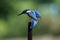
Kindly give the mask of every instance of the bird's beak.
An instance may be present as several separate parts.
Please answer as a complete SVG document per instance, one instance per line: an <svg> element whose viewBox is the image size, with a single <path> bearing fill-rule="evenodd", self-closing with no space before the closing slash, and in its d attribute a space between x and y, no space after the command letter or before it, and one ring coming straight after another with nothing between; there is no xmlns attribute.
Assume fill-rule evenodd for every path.
<svg viewBox="0 0 60 40"><path fill-rule="evenodd" d="M19 14L18 15L18 16L26 13L29 9L27 9L23 11Z"/></svg>
<svg viewBox="0 0 60 40"><path fill-rule="evenodd" d="M21 13L16 16L19 16L23 14L25 13L23 12L21 12Z"/></svg>

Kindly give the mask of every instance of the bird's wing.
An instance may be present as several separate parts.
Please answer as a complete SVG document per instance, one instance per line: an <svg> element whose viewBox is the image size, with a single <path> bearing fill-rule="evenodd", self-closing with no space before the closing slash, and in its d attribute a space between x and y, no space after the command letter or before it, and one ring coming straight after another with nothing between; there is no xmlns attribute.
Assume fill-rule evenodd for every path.
<svg viewBox="0 0 60 40"><path fill-rule="evenodd" d="M35 14L33 13L35 12L30 12L28 13L30 17L31 17L35 20L37 20L37 18Z"/></svg>
<svg viewBox="0 0 60 40"><path fill-rule="evenodd" d="M35 10L35 13L37 18L41 18L42 17L39 11L37 10Z"/></svg>

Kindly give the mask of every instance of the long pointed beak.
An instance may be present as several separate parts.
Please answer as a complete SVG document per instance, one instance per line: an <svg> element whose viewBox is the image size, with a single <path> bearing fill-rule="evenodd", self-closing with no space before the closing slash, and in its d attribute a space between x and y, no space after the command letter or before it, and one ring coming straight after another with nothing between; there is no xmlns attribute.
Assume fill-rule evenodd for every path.
<svg viewBox="0 0 60 40"><path fill-rule="evenodd" d="M24 13L21 13L16 16L19 16L23 14Z"/></svg>
<svg viewBox="0 0 60 40"><path fill-rule="evenodd" d="M16 16L19 16L23 14L25 13L23 12L21 12L21 13Z"/></svg>
<svg viewBox="0 0 60 40"><path fill-rule="evenodd" d="M29 9L27 9L23 11L19 14L18 15L18 16L26 13Z"/></svg>

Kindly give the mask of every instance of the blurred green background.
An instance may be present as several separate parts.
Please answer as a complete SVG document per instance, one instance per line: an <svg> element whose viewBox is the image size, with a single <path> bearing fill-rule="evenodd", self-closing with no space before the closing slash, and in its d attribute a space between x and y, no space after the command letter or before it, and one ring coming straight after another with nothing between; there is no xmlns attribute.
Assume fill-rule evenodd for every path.
<svg viewBox="0 0 60 40"><path fill-rule="evenodd" d="M47 34L51 35L58 36L60 35L60 0L0 0L0 38L7 38L20 37L27 37L28 25L27 25L29 21L29 19L27 15L16 16L19 14L19 13L25 9L30 8L28 9L35 10L35 9L39 10L42 16L42 19L41 20L37 20L39 21L37 25L33 30L33 36L39 36Z"/></svg>

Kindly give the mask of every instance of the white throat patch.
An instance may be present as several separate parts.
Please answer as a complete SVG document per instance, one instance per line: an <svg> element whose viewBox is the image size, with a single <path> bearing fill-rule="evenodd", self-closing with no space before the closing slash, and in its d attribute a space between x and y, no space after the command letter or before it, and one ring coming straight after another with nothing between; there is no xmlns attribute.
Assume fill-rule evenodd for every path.
<svg viewBox="0 0 60 40"><path fill-rule="evenodd" d="M27 13L32 12L30 10L25 13Z"/></svg>

